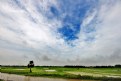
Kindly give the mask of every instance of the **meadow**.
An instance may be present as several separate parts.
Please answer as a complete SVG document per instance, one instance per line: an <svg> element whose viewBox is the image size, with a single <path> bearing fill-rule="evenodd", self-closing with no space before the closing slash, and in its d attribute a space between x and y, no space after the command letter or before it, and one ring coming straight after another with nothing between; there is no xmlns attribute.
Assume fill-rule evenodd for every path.
<svg viewBox="0 0 121 81"><path fill-rule="evenodd" d="M88 68L75 68L59 67L43 67L37 66L39 67L35 66L37 67L32 68L32 73L29 72L29 68L25 67L2 67L0 71L1 71L1 73L17 74L22 75L28 76L43 77L57 78L61 78L76 79L92 80L96 80L111 81L121 81L121 68L90 68L92 67Z"/></svg>

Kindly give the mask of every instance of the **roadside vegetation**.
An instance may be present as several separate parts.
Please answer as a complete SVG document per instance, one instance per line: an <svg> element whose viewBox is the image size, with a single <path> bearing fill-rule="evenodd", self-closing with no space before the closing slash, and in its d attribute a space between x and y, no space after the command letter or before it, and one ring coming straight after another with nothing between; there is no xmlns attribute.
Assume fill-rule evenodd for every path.
<svg viewBox="0 0 121 81"><path fill-rule="evenodd" d="M32 69L32 74L29 69L30 68L24 67L26 66L20 67L21 66L17 67L18 66L14 67L4 67L6 66L2 67L1 72L3 73L16 74L28 76L43 77L61 78L76 79L91 80L96 80L111 81L121 81L121 68L102 68L86 67L80 68L78 67L79 68L69 67L52 67L42 66L44 67L37 66L33 68Z"/></svg>

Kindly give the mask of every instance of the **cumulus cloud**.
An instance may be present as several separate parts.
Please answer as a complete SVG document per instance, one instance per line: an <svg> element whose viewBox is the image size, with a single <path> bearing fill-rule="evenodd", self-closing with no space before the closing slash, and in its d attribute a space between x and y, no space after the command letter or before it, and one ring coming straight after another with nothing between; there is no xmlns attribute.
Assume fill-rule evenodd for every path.
<svg viewBox="0 0 121 81"><path fill-rule="evenodd" d="M121 32L120 34L121 25L120 20L121 22L121 14L120 16L121 10L121 1L99 1L94 3L96 4L91 4L95 2L85 1L86 2L76 1L79 2L74 4L72 0L67 3L65 3L65 0L60 1L56 0L51 1L49 0L38 0L34 1L30 0L1 0L0 3L0 58L0 63L3 64L21 64L25 65L27 61L32 60L34 60L37 65L61 65L72 64L77 65L75 64L86 65L99 65L116 64L121 62L120 57L121 59L121 48L120 44L121 38ZM68 6L72 6L72 9L68 8ZM63 7L64 2L65 4L65 8L63 8ZM82 5L82 3L84 3L87 5ZM79 13L79 10L83 10L81 11ZM13 61L13 58L17 58L15 59ZM77 9L78 11L74 10ZM62 30L60 31L57 30Z"/></svg>

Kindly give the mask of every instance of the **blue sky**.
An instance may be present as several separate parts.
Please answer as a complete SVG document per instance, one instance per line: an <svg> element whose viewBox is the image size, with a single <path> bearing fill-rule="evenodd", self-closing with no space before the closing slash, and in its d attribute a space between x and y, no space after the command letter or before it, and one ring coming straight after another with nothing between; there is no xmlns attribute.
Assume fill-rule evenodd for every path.
<svg viewBox="0 0 121 81"><path fill-rule="evenodd" d="M120 47L121 41L121 32L120 34L121 26L121 14L120 16L121 10L121 1L119 0L115 1L115 0L76 0L77 1L71 0L17 0L1 0L0 3L0 64L8 64L25 65L27 64L29 60L34 60L37 66L38 65L64 65L68 64L81 65L109 65L120 64L121 62L120 57L121 59L121 45Z"/></svg>

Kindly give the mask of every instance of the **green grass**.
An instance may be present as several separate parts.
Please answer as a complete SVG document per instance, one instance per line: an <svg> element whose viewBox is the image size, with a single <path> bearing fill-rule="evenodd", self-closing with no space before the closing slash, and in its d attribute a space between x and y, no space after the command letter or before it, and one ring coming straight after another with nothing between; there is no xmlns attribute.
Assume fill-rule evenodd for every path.
<svg viewBox="0 0 121 81"><path fill-rule="evenodd" d="M3 81L1 78L0 81Z"/></svg>
<svg viewBox="0 0 121 81"><path fill-rule="evenodd" d="M111 81L121 81L121 68L72 68L56 67L36 67L32 68L32 73L29 72L29 68L25 67L2 67L1 72L5 73L16 74L28 76L37 76L35 77L39 76L46 77L61 78L77 79L81 79L96 80ZM50 71L50 72L46 70L56 70L54 71Z"/></svg>

